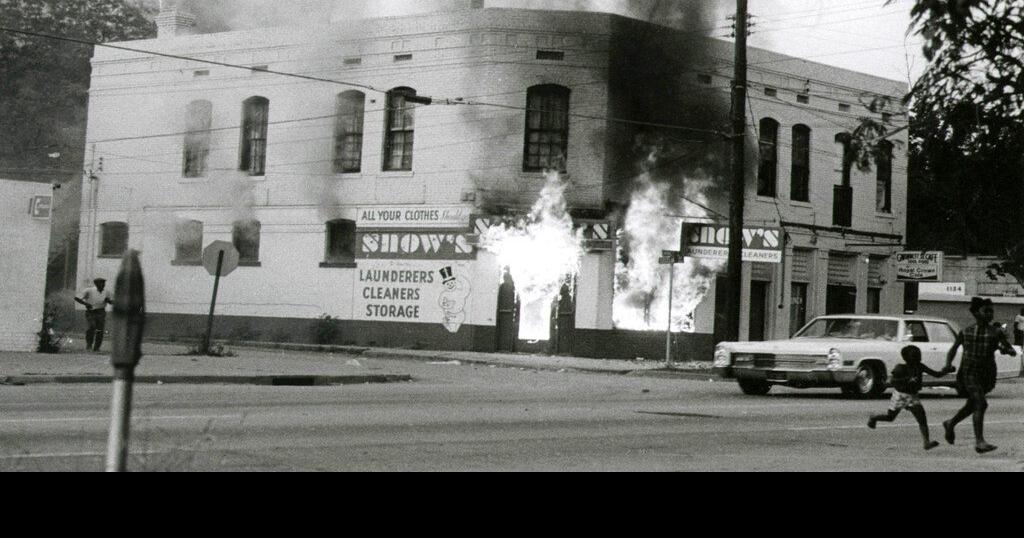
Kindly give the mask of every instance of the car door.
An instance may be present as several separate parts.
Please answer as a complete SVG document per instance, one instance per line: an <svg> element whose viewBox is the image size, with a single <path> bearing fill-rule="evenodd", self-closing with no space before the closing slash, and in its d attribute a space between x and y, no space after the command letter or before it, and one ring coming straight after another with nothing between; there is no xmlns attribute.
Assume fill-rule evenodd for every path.
<svg viewBox="0 0 1024 538"><path fill-rule="evenodd" d="M923 322L929 337L930 355L924 359L924 363L931 368L937 371L941 371L945 366L948 353L956 341L956 333L952 326L946 323L940 322ZM954 361L954 366L959 366L959 359L962 353L962 349L958 351L956 359ZM937 379L926 376L926 383L931 383L940 382ZM955 374L947 375L945 380L952 379Z"/></svg>
<svg viewBox="0 0 1024 538"><path fill-rule="evenodd" d="M949 346L942 351L937 343L932 342L925 322L916 320L910 320L905 323L906 329L904 339L904 345L912 345L918 347L921 351L923 364L934 369L940 369L944 364L945 352L948 352Z"/></svg>
<svg viewBox="0 0 1024 538"><path fill-rule="evenodd" d="M1015 347L1016 356L1007 355L1000 352L996 352L997 377L1001 379L1017 378L1021 376L1022 368L1024 365L1024 358L1021 354L1021 348ZM1012 344L1012 325L1006 335Z"/></svg>

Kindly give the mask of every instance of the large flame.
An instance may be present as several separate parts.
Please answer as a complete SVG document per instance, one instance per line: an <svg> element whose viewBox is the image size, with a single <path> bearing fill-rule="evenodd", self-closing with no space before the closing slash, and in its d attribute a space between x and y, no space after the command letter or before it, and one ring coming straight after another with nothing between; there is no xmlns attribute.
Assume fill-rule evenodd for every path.
<svg viewBox="0 0 1024 538"><path fill-rule="evenodd" d="M559 297L562 287L579 273L581 260L584 253L582 231L574 231L573 221L568 212L565 196L566 185L557 173L548 173L547 181L529 215L517 222L515 226L494 225L481 235L481 247L496 255L500 267L509 269L521 301L520 340L545 341L550 340L551 305Z"/></svg>
<svg viewBox="0 0 1024 538"><path fill-rule="evenodd" d="M640 187L634 192L619 238L620 257L616 267L615 295L613 318L615 326L620 329L643 331L665 331L669 326L669 290L670 266L658 264L663 251L679 251L681 244L681 229L684 218L698 219L708 217L704 211L680 200L672 200L670 185L654 182L648 173L640 177ZM694 311L707 295L715 274L722 267L720 262L686 257L685 263L675 266L671 320L672 330L676 332L695 332ZM688 180L686 190L687 198L694 199L707 205L701 192L701 181Z"/></svg>

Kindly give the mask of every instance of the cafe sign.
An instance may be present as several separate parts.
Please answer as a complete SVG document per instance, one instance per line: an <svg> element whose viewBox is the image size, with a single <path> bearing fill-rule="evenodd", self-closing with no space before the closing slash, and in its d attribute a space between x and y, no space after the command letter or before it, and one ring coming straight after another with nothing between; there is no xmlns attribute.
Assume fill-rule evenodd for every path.
<svg viewBox="0 0 1024 538"><path fill-rule="evenodd" d="M898 282L941 282L943 275L944 252L923 252L917 251L915 252L903 252L896 255Z"/></svg>

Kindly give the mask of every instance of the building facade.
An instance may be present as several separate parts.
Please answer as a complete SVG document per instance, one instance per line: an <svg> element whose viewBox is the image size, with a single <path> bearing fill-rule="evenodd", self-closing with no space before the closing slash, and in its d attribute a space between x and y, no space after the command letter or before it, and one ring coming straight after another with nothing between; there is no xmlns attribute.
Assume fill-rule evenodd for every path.
<svg viewBox="0 0 1024 538"><path fill-rule="evenodd" d="M161 38L130 44L131 48L170 56L97 48L93 63L87 147L92 175L84 183L79 278L112 277L126 248L141 250L147 279L151 335L188 338L200 335L213 281L201 265L203 247L216 239L234 242L242 265L221 283L219 334L220 338L489 351L533 350L598 357L659 358L664 353L659 332L617 329L613 313L625 215L635 194L637 178L647 174L687 194L673 167L651 171L646 152L672 152L676 161L702 163L704 211L694 215L702 223L728 211L720 156L727 122L731 44L613 15L484 8L463 11L296 28L190 35L191 17L170 13L160 17ZM831 311L900 312L904 295L889 258L906 233L906 135L895 135L890 156L865 173L843 158L844 138L865 115L896 126L907 119L896 106L870 113L866 102L898 101L907 87L899 83L756 50L751 58L750 163L747 221L783 231L783 264L746 264L744 334L753 339L789 336L805 319ZM552 180L557 171L570 217L583 245L578 271L552 303L548 339L521 339L522 310L513 281L496 254L478 246L488 227L526 215ZM708 359L715 340L717 287L712 279L681 338L680 358Z"/></svg>
<svg viewBox="0 0 1024 538"><path fill-rule="evenodd" d="M0 179L0 268L0 274L5 275L0 284L0 297L6 305L0 316L0 351L32 352L36 350L38 340L37 333L41 330L43 318L47 257L50 235L50 222L52 210L52 192L48 184L44 184Z"/></svg>

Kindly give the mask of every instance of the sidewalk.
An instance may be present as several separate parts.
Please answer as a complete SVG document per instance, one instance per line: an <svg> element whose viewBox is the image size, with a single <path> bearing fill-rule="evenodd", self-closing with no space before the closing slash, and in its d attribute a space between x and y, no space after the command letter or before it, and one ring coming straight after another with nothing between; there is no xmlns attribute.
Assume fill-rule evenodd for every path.
<svg viewBox="0 0 1024 538"><path fill-rule="evenodd" d="M529 355L387 349L344 346L326 346L283 344L241 344L229 347L234 357L200 357L188 355L189 345L146 342L144 356L136 372L138 383L189 384L235 384L285 386L316 386L350 384L410 382L413 377L401 371L401 361L454 365L483 365L496 367L554 371L573 371L623 375L659 376L706 380L713 378L709 363L681 364L669 372L662 362L627 361ZM20 353L0 353L0 384L13 385L54 383L59 384L104 383L110 382L111 370L108 352L93 354L78 349L55 355Z"/></svg>

